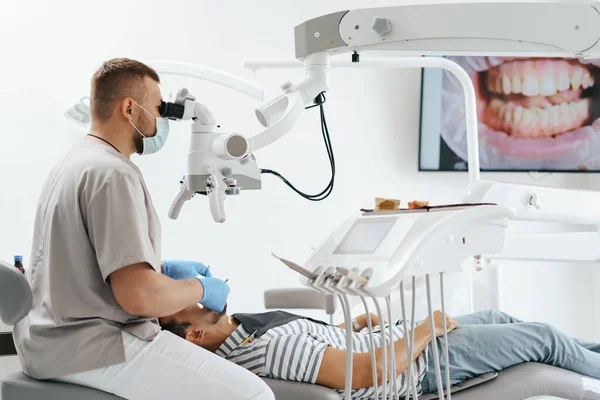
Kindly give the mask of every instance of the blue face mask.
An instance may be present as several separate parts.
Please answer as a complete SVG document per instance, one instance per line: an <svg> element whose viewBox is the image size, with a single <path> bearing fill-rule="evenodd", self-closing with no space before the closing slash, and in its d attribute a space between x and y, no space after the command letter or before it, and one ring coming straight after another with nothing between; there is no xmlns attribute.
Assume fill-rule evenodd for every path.
<svg viewBox="0 0 600 400"><path fill-rule="evenodd" d="M160 150L165 144L169 134L169 120L166 118L158 118L153 115L142 106L134 102L134 103L152 117L156 119L157 129L156 133L153 137L148 137L141 132L133 123L130 119L129 121L131 124L142 137L143 149L142 155L154 154Z"/></svg>

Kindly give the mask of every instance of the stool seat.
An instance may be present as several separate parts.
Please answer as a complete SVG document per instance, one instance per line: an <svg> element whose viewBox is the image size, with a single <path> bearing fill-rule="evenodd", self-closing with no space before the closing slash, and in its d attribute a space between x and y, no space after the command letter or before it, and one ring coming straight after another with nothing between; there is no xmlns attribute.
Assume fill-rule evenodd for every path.
<svg viewBox="0 0 600 400"><path fill-rule="evenodd" d="M21 372L17 372L3 377L0 381L0 399L19 400L33 400L37 399L52 400L107 400L124 399L115 395L89 388L77 385L50 381L42 381L30 378Z"/></svg>

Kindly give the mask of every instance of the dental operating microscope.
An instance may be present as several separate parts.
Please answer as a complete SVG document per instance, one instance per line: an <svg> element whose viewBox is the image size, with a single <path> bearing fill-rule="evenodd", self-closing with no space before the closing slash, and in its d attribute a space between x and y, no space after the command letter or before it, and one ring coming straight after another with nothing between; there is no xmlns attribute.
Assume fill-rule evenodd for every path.
<svg viewBox="0 0 600 400"><path fill-rule="evenodd" d="M249 144L245 137L236 133L226 134L217 134L217 125L214 117L206 106L196 101L195 97L191 95L187 89L182 89L178 92L174 102L162 102L159 108L159 112L163 117L175 120L192 120L190 151L188 155L188 164L187 173L181 182L181 189L173 202L169 211L169 217L173 219L177 218L184 203L196 194L202 194L208 196L212 217L217 222L225 222L224 200L226 195L238 195L242 186L246 189L260 189L260 173L254 157L248 153Z"/></svg>
<svg viewBox="0 0 600 400"><path fill-rule="evenodd" d="M281 86L282 93L256 110L256 117L266 129L262 132L249 138L237 133L223 134L217 133L217 125L214 117L207 107L199 102L185 88L179 91L174 102L162 102L159 111L162 116L174 120L192 120L190 148L188 155L187 172L181 183L181 189L174 200L169 211L169 218L177 219L183 204L197 194L207 195L212 216L215 221L221 223L226 221L224 203L226 196L237 195L243 190L261 190L261 173L266 171L258 168L254 152L274 142L290 130L300 117L306 107L315 101L319 105L319 95L329 89L329 54L323 53L307 57L305 63L306 79L295 85L287 82Z"/></svg>

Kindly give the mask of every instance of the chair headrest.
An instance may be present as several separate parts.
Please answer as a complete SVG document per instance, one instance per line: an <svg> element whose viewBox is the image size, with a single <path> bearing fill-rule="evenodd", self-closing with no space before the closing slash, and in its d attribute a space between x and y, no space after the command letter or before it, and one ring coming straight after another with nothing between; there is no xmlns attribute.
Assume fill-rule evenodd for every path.
<svg viewBox="0 0 600 400"><path fill-rule="evenodd" d="M31 288L24 275L12 265L0 260L0 320L5 324L10 326L13 325L25 317L29 312L32 306L33 298Z"/></svg>

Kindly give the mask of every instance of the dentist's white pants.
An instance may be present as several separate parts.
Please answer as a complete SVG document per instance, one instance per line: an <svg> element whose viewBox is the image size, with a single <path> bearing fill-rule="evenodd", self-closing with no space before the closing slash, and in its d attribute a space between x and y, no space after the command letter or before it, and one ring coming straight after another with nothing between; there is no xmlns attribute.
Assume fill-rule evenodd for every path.
<svg viewBox="0 0 600 400"><path fill-rule="evenodd" d="M126 363L63 377L57 380L94 388L131 400L197 399L208 400L275 400L274 395L266 383L254 374L167 331L162 331L152 342L143 341L128 333L123 333L126 358Z"/></svg>

